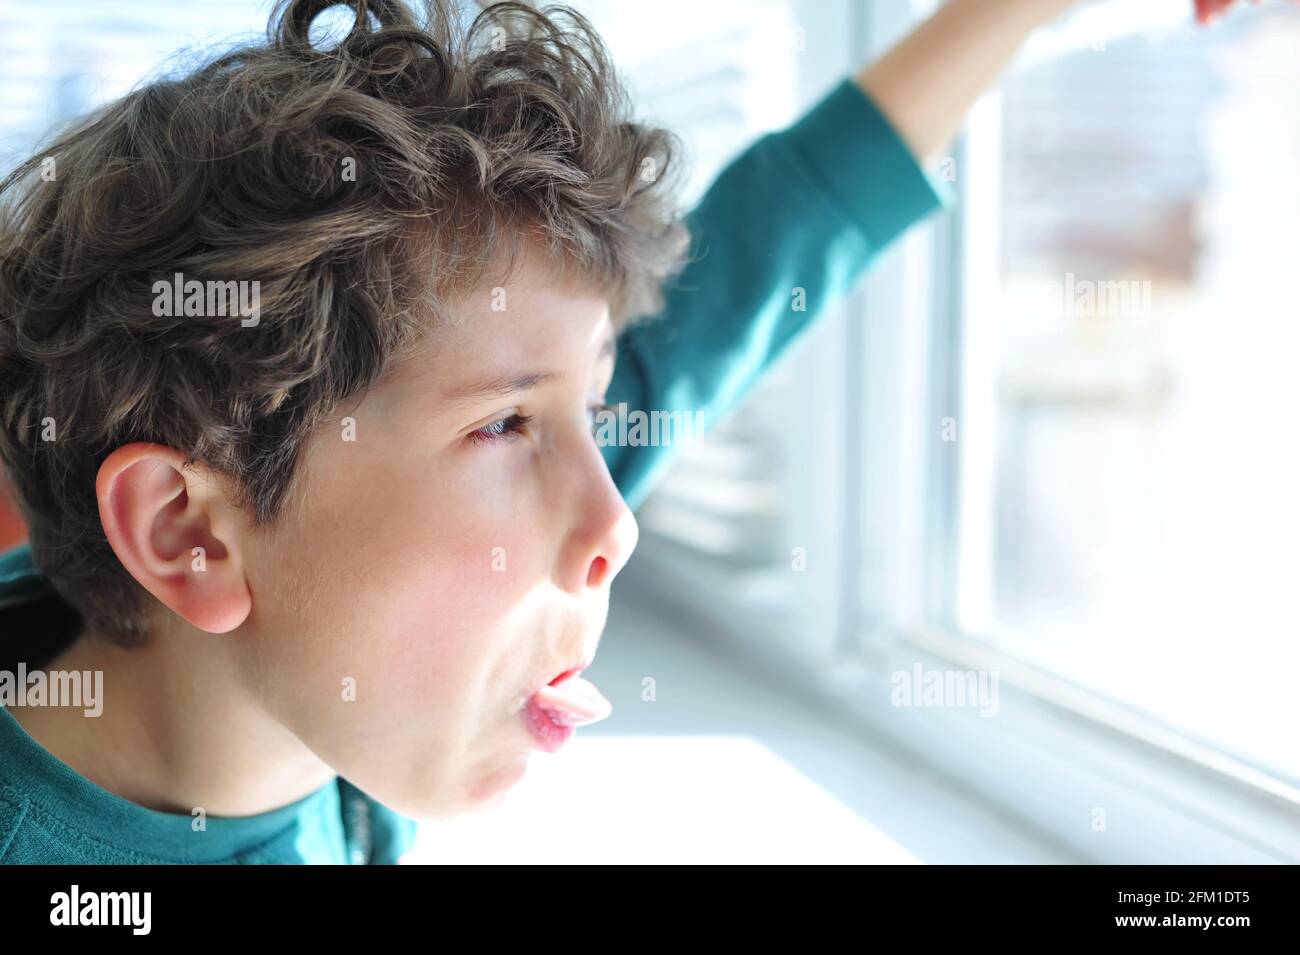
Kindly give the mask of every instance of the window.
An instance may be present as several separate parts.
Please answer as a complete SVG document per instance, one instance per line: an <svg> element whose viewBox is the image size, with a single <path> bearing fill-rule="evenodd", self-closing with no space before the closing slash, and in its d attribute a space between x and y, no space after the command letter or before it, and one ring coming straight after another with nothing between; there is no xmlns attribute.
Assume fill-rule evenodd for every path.
<svg viewBox="0 0 1300 955"><path fill-rule="evenodd" d="M182 4L159 2L108 4L87 0L66 0L34 10L11 4L0 9L0 88L5 89L4 109L0 116L0 169L8 171L57 128L85 112L126 93L146 76L184 59L171 59L181 47L207 55L209 45L253 38L264 33L267 5L259 0L198 0Z"/></svg>
<svg viewBox="0 0 1300 955"><path fill-rule="evenodd" d="M1300 281L1293 259L1300 246L1300 126L1300 16L1285 8L1230 19L1211 32L1191 27L1180 4L1174 25L1126 33L1123 9L1110 5L1111 30L1023 64L975 120L962 192L976 200L965 216L964 284L956 296L962 344L953 371L964 384L953 415L958 439L950 448L959 458L952 545L957 574L944 617L952 627L1268 772L1300 781L1292 680L1300 668L1300 609L1294 598L1300 534L1300 459L1292 412L1300 396L1294 361L1300 345Z"/></svg>
<svg viewBox="0 0 1300 955"><path fill-rule="evenodd" d="M1300 859L1300 751L1287 739L1297 715L1285 682L1300 666L1299 618L1288 579L1300 564L1285 546L1300 533L1295 435L1286 422L1298 393L1286 366L1294 351L1300 190L1292 182L1300 166L1298 10L1254 10L1207 33L1193 27L1183 0L1106 1L1037 36L997 91L980 101L952 158L961 205L913 230L887 254L840 316L829 316L789 364L669 478L645 508L641 549L620 584L668 606L689 606L741 655L821 694L972 798L987 798L1078 856L1108 863ZM992 674L1002 681L999 720L955 708L903 711L890 703L891 679L917 665ZM846 5L836 13L853 41L841 73L880 51L937 4L904 1ZM790 573L790 547L807 547L807 574Z"/></svg>

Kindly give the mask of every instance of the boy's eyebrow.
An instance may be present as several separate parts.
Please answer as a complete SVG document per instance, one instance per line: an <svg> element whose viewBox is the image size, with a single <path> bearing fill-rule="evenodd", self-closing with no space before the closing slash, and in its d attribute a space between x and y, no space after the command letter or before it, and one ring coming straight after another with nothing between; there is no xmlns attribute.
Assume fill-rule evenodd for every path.
<svg viewBox="0 0 1300 955"><path fill-rule="evenodd" d="M482 381L474 382L447 391L444 395L445 400L451 403L465 403L482 401L532 389L561 377L556 372L543 372L518 374L507 372Z"/></svg>
<svg viewBox="0 0 1300 955"><path fill-rule="evenodd" d="M483 381L474 382L451 389L444 394L444 399L450 403L466 403L482 401L532 389L553 381L562 376L555 372L517 373L506 372ZM608 357L616 357L617 352L614 334L605 338L597 360L602 360Z"/></svg>

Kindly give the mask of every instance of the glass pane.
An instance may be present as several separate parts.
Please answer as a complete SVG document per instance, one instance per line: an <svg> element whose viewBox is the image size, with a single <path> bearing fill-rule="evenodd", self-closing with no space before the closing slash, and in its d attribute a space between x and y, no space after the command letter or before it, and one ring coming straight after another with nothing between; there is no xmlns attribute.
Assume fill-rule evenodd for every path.
<svg viewBox="0 0 1300 955"><path fill-rule="evenodd" d="M1281 7L1244 10L1218 27L1112 37L1029 65L1008 79L1001 111L1000 175L996 175L999 248L989 305L967 319L973 335L989 334L996 380L993 499L987 546L987 633L1019 654L1280 774L1300 778L1293 677L1300 672L1300 604L1296 599L1300 525L1296 355L1300 355L1300 14Z"/></svg>

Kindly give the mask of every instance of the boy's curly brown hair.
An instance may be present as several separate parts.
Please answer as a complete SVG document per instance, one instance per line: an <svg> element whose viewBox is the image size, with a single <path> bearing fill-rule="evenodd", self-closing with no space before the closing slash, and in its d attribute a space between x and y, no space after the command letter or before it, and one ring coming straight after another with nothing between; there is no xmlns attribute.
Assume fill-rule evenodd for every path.
<svg viewBox="0 0 1300 955"><path fill-rule="evenodd" d="M626 93L591 23L569 7L493 3L465 27L445 0L429 0L414 11L396 0L352 0L353 27L336 47L313 47L308 30L331 0L280 0L272 14L267 42L228 51L185 76L153 81L77 123L0 182L0 454L27 520L35 563L96 633L127 647L148 637L151 596L121 567L102 530L95 490L96 471L114 448L135 441L158 442L231 477L256 526L275 526L305 441L342 401L359 395L414 346L455 296L480 287L500 254L515 264L523 242L540 243L553 262L606 290L616 327L660 311L662 280L682 266L690 239L673 197L681 142L672 132L632 122ZM254 328L234 317L156 314L154 284L177 273L199 281L260 283L260 316Z"/></svg>

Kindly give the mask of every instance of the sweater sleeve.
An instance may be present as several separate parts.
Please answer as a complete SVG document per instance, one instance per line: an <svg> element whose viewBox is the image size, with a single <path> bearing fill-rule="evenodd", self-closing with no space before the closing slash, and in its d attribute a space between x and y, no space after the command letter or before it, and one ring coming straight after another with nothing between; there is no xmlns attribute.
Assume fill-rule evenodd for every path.
<svg viewBox="0 0 1300 955"><path fill-rule="evenodd" d="M915 223L954 200L947 184L923 170L884 114L851 78L845 78L789 127L760 136L727 165L686 220L692 236L687 266L664 287L665 306L659 315L625 329L619 338L617 362L607 401L629 417L635 411L677 421L688 415L708 432L819 319L856 290L860 279L885 248ZM602 450L616 483L633 510L640 505L683 445L678 442L604 441Z"/></svg>

